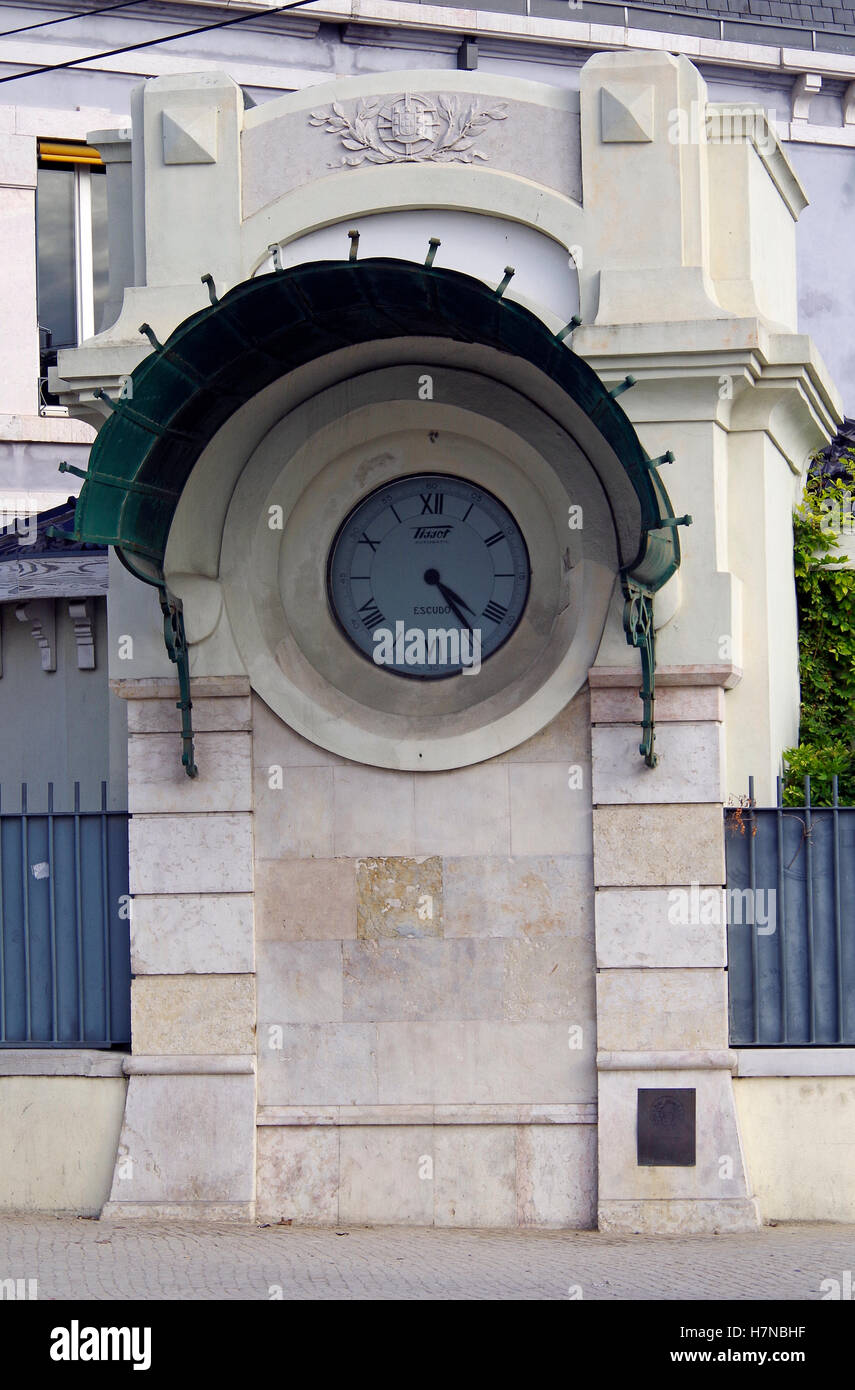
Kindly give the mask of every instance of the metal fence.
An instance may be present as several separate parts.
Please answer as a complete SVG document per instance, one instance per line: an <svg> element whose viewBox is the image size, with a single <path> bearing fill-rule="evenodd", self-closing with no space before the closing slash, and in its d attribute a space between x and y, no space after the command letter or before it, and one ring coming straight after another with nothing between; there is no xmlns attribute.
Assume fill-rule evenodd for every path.
<svg viewBox="0 0 855 1390"><path fill-rule="evenodd" d="M747 805L725 812L730 1030L731 1045L790 1046L855 1045L855 807L840 807L834 778L831 807L812 808L810 778L805 778L804 805L783 807L780 778L776 808L756 808L751 778Z"/></svg>
<svg viewBox="0 0 855 1390"><path fill-rule="evenodd" d="M81 811L79 782L74 784L72 811L54 810L53 784L48 784L47 810L28 811L28 785L21 786L20 810L5 811L0 791L0 1047L105 1047L130 1044L130 974L127 813L107 810L107 784L102 782L100 810Z"/></svg>

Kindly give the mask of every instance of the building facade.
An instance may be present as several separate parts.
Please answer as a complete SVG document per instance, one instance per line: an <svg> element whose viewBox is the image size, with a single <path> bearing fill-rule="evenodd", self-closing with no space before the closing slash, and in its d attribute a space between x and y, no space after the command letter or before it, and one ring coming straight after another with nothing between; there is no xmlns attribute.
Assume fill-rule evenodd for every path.
<svg viewBox="0 0 855 1390"><path fill-rule="evenodd" d="M782 753L798 739L799 693L791 518L812 453L838 432L853 366L843 324L854 271L842 262L851 161L850 24L770 40L719 17L656 8L656 32L592 6L556 18L377 3L377 13L272 15L75 75L104 102L81 112L24 104L7 113L9 245L48 284L56 249L33 239L33 192L59 217L51 158L73 169L74 321L47 346L39 414L35 281L16 276L17 314L30 325L30 359L11 341L6 484L45 489L57 452L87 475L75 517L77 540L110 547L107 658L95 674L127 717L132 989L129 1051L0 1052L10 1135L42 1129L44 1168L10 1172L5 1204L157 1217L699 1231L748 1229L775 1217L851 1218L855 1195L846 1175L855 1135L837 1120L853 1090L848 1049L736 1050L729 1046L723 808L754 775L759 800L772 801ZM457 655L432 668L429 629L459 637ZM71 78L29 78L42 102ZM150 19L110 19L128 44ZM108 247L106 272L86 249L86 229Z"/></svg>

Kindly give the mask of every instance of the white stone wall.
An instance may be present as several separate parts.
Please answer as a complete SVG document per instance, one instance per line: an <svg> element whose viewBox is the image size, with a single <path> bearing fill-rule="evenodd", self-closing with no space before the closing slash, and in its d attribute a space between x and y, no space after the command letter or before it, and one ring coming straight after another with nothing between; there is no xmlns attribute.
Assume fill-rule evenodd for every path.
<svg viewBox="0 0 855 1390"><path fill-rule="evenodd" d="M543 733L505 756L452 773L414 774L359 767L295 736L256 696L253 701L259 1100L258 1217L316 1223L387 1221L445 1225L589 1227L596 1223L595 1142L595 1024L589 714L584 690ZM571 766L582 771L582 788L568 787Z"/></svg>
<svg viewBox="0 0 855 1390"><path fill-rule="evenodd" d="M0 1211L72 1213L92 1217L99 1215L109 1194L123 1119L127 1082L121 1071L121 1057L105 1053L5 1049L0 1057Z"/></svg>
<svg viewBox="0 0 855 1390"><path fill-rule="evenodd" d="M800 1060L808 1074L799 1075L796 1069L781 1061L769 1068L781 1075L740 1076L733 1084L748 1166L763 1221L818 1221L851 1222L855 1219L855 1076L843 1074L854 1069L847 1049L837 1049L836 1066L828 1066L829 1075L810 1074L821 1069L811 1062L811 1050L803 1049Z"/></svg>

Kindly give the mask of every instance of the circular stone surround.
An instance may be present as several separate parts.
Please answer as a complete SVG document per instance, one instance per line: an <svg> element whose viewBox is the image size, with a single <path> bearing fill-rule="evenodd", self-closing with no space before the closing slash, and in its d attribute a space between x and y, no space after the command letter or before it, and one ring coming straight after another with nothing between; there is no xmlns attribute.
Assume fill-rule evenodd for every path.
<svg viewBox="0 0 855 1390"><path fill-rule="evenodd" d="M459 367L421 363L368 371L322 390L286 414L249 454L229 504L222 538L220 578L232 634L255 690L282 719L308 740L352 760L390 768L438 770L479 762L518 745L552 720L582 685L598 648L618 570L613 524L607 500L595 470L571 435L549 414L507 384ZM405 681L369 661L345 638L330 609L326 587L327 558L343 518L372 490L409 473L453 473L490 491L508 508L520 526L531 558L531 586L526 608L515 631L476 673L439 681ZM583 529L568 528L568 506L583 507ZM419 380L430 373L434 399L419 400Z"/></svg>

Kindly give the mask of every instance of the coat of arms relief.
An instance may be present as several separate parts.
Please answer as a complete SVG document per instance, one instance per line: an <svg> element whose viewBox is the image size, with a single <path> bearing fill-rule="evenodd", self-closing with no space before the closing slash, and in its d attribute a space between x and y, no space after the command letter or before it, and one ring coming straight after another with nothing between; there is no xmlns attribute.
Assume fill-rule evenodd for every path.
<svg viewBox="0 0 855 1390"><path fill-rule="evenodd" d="M490 123L507 118L506 103L499 103L487 109L473 100L444 95L433 98L408 93L390 100L382 97L361 99L349 118L337 101L325 110L312 112L308 122L339 136L345 149L352 152L328 167L359 166L364 163L425 162L433 161L471 163L474 159L487 160L489 156L473 147Z"/></svg>

